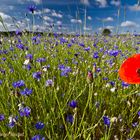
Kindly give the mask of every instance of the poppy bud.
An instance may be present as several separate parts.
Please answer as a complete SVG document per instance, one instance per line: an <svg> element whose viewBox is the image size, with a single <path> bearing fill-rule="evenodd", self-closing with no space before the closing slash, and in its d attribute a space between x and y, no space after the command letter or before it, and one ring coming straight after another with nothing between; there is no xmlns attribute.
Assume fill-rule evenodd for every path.
<svg viewBox="0 0 140 140"><path fill-rule="evenodd" d="M92 71L88 71L87 78L87 83L92 83L93 81L93 75Z"/></svg>
<svg viewBox="0 0 140 140"><path fill-rule="evenodd" d="M97 69L96 65L93 65L93 69L92 70L93 74L93 78L95 78L96 77L96 73Z"/></svg>

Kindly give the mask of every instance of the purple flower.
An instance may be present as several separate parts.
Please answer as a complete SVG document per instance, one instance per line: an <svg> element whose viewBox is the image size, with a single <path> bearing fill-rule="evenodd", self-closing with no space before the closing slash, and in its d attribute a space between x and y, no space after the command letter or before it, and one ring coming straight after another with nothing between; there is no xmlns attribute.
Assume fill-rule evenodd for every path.
<svg viewBox="0 0 140 140"><path fill-rule="evenodd" d="M69 102L69 106L73 108L76 108L77 106L77 101L73 100Z"/></svg>
<svg viewBox="0 0 140 140"><path fill-rule="evenodd" d="M110 126L110 118L106 116L103 116L103 120L105 125Z"/></svg>
<svg viewBox="0 0 140 140"><path fill-rule="evenodd" d="M33 13L34 13L35 9L36 11L36 6L34 5L30 5L28 8L28 10Z"/></svg>
<svg viewBox="0 0 140 140"><path fill-rule="evenodd" d="M0 85L2 85L2 80L0 80Z"/></svg>
<svg viewBox="0 0 140 140"><path fill-rule="evenodd" d="M58 65L58 69L61 70L65 69L65 66L63 64L59 64L61 65Z"/></svg>
<svg viewBox="0 0 140 140"><path fill-rule="evenodd" d="M73 115L69 114L68 116L67 114L66 121L72 123L73 123L74 120Z"/></svg>
<svg viewBox="0 0 140 140"><path fill-rule="evenodd" d="M41 122L37 122L35 125L36 129L43 129L45 125L43 125L45 124Z"/></svg>
<svg viewBox="0 0 140 140"><path fill-rule="evenodd" d="M138 122L136 122L132 123L133 128L134 127L137 127L138 126Z"/></svg>
<svg viewBox="0 0 140 140"><path fill-rule="evenodd" d="M112 56L116 57L120 52L119 50L111 50L110 52L109 50L109 55Z"/></svg>
<svg viewBox="0 0 140 140"><path fill-rule="evenodd" d="M33 58L33 55L32 54L28 54L24 57L30 60L34 59Z"/></svg>
<svg viewBox="0 0 140 140"><path fill-rule="evenodd" d="M23 86L25 86L25 84L23 80L18 80L20 81L15 82L12 84L14 88L19 88Z"/></svg>
<svg viewBox="0 0 140 140"><path fill-rule="evenodd" d="M53 86L53 84L54 84L52 79L48 79L46 82L46 86L48 87L49 86Z"/></svg>
<svg viewBox="0 0 140 140"><path fill-rule="evenodd" d="M34 136L30 139L33 140L45 140L45 137L43 137L39 134L38 134Z"/></svg>
<svg viewBox="0 0 140 140"><path fill-rule="evenodd" d="M28 117L29 117L31 112L31 109L27 106L28 107L24 107L19 110L19 113L21 117L25 117L23 116Z"/></svg>
<svg viewBox="0 0 140 140"><path fill-rule="evenodd" d="M41 63L46 61L46 59L44 58L39 58L35 61Z"/></svg>
<svg viewBox="0 0 140 140"><path fill-rule="evenodd" d="M15 34L16 32L16 35L21 35L23 33L19 30L16 30Z"/></svg>
<svg viewBox="0 0 140 140"><path fill-rule="evenodd" d="M36 72L32 74L33 78L38 80L38 82L41 78L41 74L43 73L39 72Z"/></svg>
<svg viewBox="0 0 140 140"><path fill-rule="evenodd" d="M90 51L90 47L86 47L88 48L84 48L85 51Z"/></svg>
<svg viewBox="0 0 140 140"><path fill-rule="evenodd" d="M68 72L69 73L72 71L70 67L66 67L62 69L61 70L61 76L63 76L67 77L68 76Z"/></svg>
<svg viewBox="0 0 140 140"><path fill-rule="evenodd" d="M69 48L73 45L69 43L67 46L69 47L67 48Z"/></svg>
<svg viewBox="0 0 140 140"><path fill-rule="evenodd" d="M128 83L124 82L122 82L122 86L124 87L128 87L130 85Z"/></svg>
<svg viewBox="0 0 140 140"><path fill-rule="evenodd" d="M21 43L20 43L16 45L17 48L23 50L24 50L24 45Z"/></svg>
<svg viewBox="0 0 140 140"><path fill-rule="evenodd" d="M84 47L85 47L85 44L83 43L79 43L79 46Z"/></svg>
<svg viewBox="0 0 140 140"><path fill-rule="evenodd" d="M6 61L6 58L4 57L0 59L4 60L2 61Z"/></svg>
<svg viewBox="0 0 140 140"><path fill-rule="evenodd" d="M4 114L0 114L0 121L3 121L5 118Z"/></svg>
<svg viewBox="0 0 140 140"><path fill-rule="evenodd" d="M99 108L100 104L99 102L95 102L96 109L97 108Z"/></svg>
<svg viewBox="0 0 140 140"><path fill-rule="evenodd" d="M20 91L20 94L25 95L30 95L32 93L32 89L25 88L24 90Z"/></svg>
<svg viewBox="0 0 140 140"><path fill-rule="evenodd" d="M140 111L138 111L138 116L140 116Z"/></svg>
<svg viewBox="0 0 140 140"><path fill-rule="evenodd" d="M30 64L29 64L25 66L27 70L30 70L32 68Z"/></svg>
<svg viewBox="0 0 140 140"><path fill-rule="evenodd" d="M111 81L109 82L111 86L114 86L115 84L115 82L113 81Z"/></svg>
<svg viewBox="0 0 140 140"><path fill-rule="evenodd" d="M8 120L9 118L9 122L8 127L13 128L14 127L16 122L17 122L18 118L17 116L13 117L14 116L9 116Z"/></svg>
<svg viewBox="0 0 140 140"><path fill-rule="evenodd" d="M95 58L95 59L99 58L99 54L100 53L96 52L93 54L93 58Z"/></svg>
<svg viewBox="0 0 140 140"><path fill-rule="evenodd" d="M8 125L8 127L13 128L15 126L15 122L13 121L14 122L10 122Z"/></svg>

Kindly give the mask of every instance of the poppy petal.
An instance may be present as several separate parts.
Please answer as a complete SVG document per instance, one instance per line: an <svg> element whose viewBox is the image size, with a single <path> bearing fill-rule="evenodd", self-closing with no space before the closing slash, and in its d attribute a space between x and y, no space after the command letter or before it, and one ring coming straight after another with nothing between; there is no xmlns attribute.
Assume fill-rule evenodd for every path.
<svg viewBox="0 0 140 140"><path fill-rule="evenodd" d="M130 84L140 84L140 54L136 54L126 60L124 61L119 70L119 75L121 79L122 80Z"/></svg>

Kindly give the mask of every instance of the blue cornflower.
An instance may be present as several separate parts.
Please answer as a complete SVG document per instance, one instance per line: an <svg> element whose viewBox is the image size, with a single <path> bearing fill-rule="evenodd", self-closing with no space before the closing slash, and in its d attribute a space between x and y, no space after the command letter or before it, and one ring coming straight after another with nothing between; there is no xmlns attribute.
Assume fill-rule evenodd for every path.
<svg viewBox="0 0 140 140"><path fill-rule="evenodd" d="M90 47L86 47L88 48L84 48L85 51L90 51Z"/></svg>
<svg viewBox="0 0 140 140"><path fill-rule="evenodd" d="M98 67L96 70L98 72L102 71L100 70L102 69Z"/></svg>
<svg viewBox="0 0 140 140"><path fill-rule="evenodd" d="M138 126L138 122L136 122L132 123L133 128L134 127L137 127Z"/></svg>
<svg viewBox="0 0 140 140"><path fill-rule="evenodd" d="M4 114L0 114L0 121L3 121L5 118Z"/></svg>
<svg viewBox="0 0 140 140"><path fill-rule="evenodd" d="M30 70L32 68L30 64L29 64L25 66L27 70Z"/></svg>
<svg viewBox="0 0 140 140"><path fill-rule="evenodd" d="M122 86L124 87L128 87L130 85L127 83L122 81Z"/></svg>
<svg viewBox="0 0 140 140"><path fill-rule="evenodd" d="M9 48L10 51L13 51L14 49L11 45Z"/></svg>
<svg viewBox="0 0 140 140"><path fill-rule="evenodd" d="M24 90L20 91L20 94L25 95L30 95L32 93L32 89L25 88Z"/></svg>
<svg viewBox="0 0 140 140"><path fill-rule="evenodd" d="M103 80L108 80L108 78L107 77L103 77Z"/></svg>
<svg viewBox="0 0 140 140"><path fill-rule="evenodd" d="M21 35L23 33L19 30L17 30L15 31L16 35Z"/></svg>
<svg viewBox="0 0 140 140"><path fill-rule="evenodd" d="M33 58L33 55L32 54L28 54L24 57L30 60L34 59Z"/></svg>
<svg viewBox="0 0 140 140"><path fill-rule="evenodd" d="M112 56L116 57L120 52L119 50L111 50L110 52L109 50L109 55Z"/></svg>
<svg viewBox="0 0 140 140"><path fill-rule="evenodd" d="M20 43L16 45L17 48L23 50L24 50L24 45L21 43Z"/></svg>
<svg viewBox="0 0 140 140"><path fill-rule="evenodd" d="M110 118L106 116L103 116L103 120L105 125L110 126Z"/></svg>
<svg viewBox="0 0 140 140"><path fill-rule="evenodd" d="M45 125L43 125L45 124L41 122L37 122L35 125L36 129L43 129Z"/></svg>
<svg viewBox="0 0 140 140"><path fill-rule="evenodd" d="M45 140L45 137L43 137L39 134L38 134L34 136L30 139L33 140Z"/></svg>
<svg viewBox="0 0 140 140"><path fill-rule="evenodd" d="M65 67L65 68L61 70L61 76L63 76L67 77L68 76L68 72L69 73L72 71L70 67Z"/></svg>
<svg viewBox="0 0 140 140"><path fill-rule="evenodd" d="M24 107L19 110L19 113L21 117L25 117L23 116L28 117L29 117L31 113L31 109L27 106L28 107Z"/></svg>
<svg viewBox="0 0 140 140"><path fill-rule="evenodd" d="M113 81L111 81L109 82L111 86L114 86L115 84L115 82Z"/></svg>
<svg viewBox="0 0 140 140"><path fill-rule="evenodd" d="M95 59L99 58L99 54L100 53L96 52L93 54L93 58L95 58Z"/></svg>
<svg viewBox="0 0 140 140"><path fill-rule="evenodd" d="M18 116L15 116L15 117L11 115L12 116L9 116L8 120L9 118L9 122L8 127L13 128L14 127L16 122L17 122L18 118Z"/></svg>
<svg viewBox="0 0 140 140"><path fill-rule="evenodd" d="M18 80L20 81L15 82L12 84L14 88L19 88L23 86L25 86L25 84L23 80Z"/></svg>
<svg viewBox="0 0 140 140"><path fill-rule="evenodd" d="M61 70L65 69L65 66L63 64L59 64L61 65L58 65L58 69Z"/></svg>
<svg viewBox="0 0 140 140"><path fill-rule="evenodd" d="M69 102L69 106L73 108L76 108L77 106L77 101L73 100Z"/></svg>
<svg viewBox="0 0 140 140"><path fill-rule="evenodd" d="M28 8L28 10L33 13L34 13L35 9L36 11L36 6L34 5L30 5Z"/></svg>
<svg viewBox="0 0 140 140"><path fill-rule="evenodd" d="M46 62L46 58L39 58L35 61L41 63L43 62Z"/></svg>
<svg viewBox="0 0 140 140"><path fill-rule="evenodd" d="M48 87L49 86L53 86L54 84L53 80L52 79L48 79L46 82L46 86Z"/></svg>
<svg viewBox="0 0 140 140"><path fill-rule="evenodd" d="M79 43L79 46L84 47L85 47L85 44L83 43Z"/></svg>
<svg viewBox="0 0 140 140"><path fill-rule="evenodd" d="M6 58L4 57L0 59L4 60L2 61L6 61Z"/></svg>
<svg viewBox="0 0 140 140"><path fill-rule="evenodd" d="M69 47L67 48L69 48L73 45L69 43L67 46Z"/></svg>
<svg viewBox="0 0 140 140"><path fill-rule="evenodd" d="M0 80L0 86L2 84L2 80Z"/></svg>
<svg viewBox="0 0 140 140"><path fill-rule="evenodd" d="M32 74L33 78L38 80L38 82L41 78L41 74L43 73L39 72L36 72Z"/></svg>
<svg viewBox="0 0 140 140"><path fill-rule="evenodd" d="M61 38L60 39L60 44L63 44L69 42L63 37Z"/></svg>
<svg viewBox="0 0 140 140"><path fill-rule="evenodd" d="M68 116L67 114L66 121L72 123L73 123L74 120L73 115L69 114Z"/></svg>
<svg viewBox="0 0 140 140"><path fill-rule="evenodd" d="M95 102L96 109L97 108L99 108L100 104L99 102Z"/></svg>
<svg viewBox="0 0 140 140"><path fill-rule="evenodd" d="M138 116L140 116L140 111L138 111Z"/></svg>

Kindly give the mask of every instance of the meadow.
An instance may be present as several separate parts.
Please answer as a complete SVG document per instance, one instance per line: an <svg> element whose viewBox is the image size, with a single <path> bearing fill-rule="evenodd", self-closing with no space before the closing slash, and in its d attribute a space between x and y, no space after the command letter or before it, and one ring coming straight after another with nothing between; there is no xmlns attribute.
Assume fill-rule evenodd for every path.
<svg viewBox="0 0 140 140"><path fill-rule="evenodd" d="M119 140L140 140L140 85L131 85L124 82L119 78L118 71L124 60L134 54L139 53L140 40L140 36L127 34L123 36L119 35L113 36L104 36L97 34L90 36L82 36L78 34L67 36L66 35L60 36L56 33L52 34L31 34L21 33L17 32L15 36L1 37L0 54L0 139L5 140L20 140L24 139L41 140Z"/></svg>

